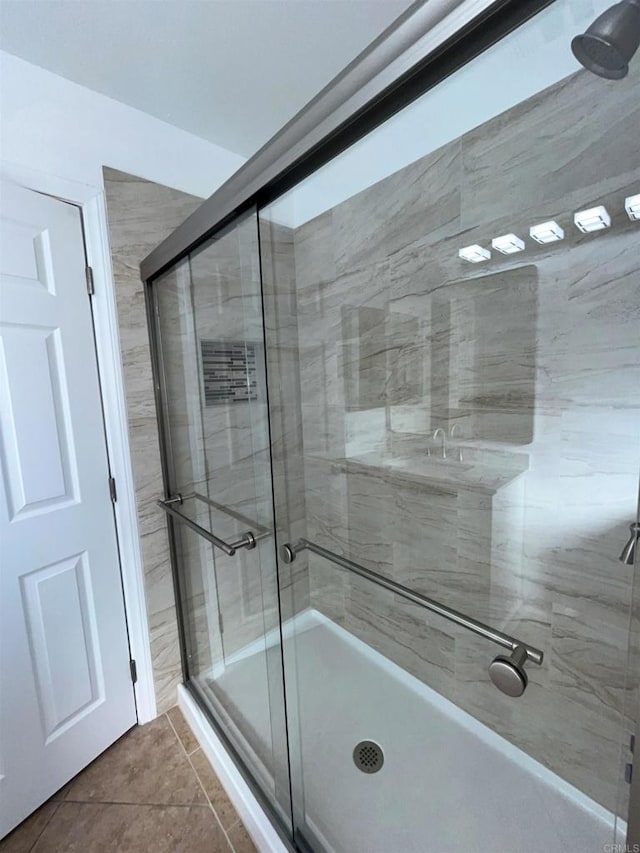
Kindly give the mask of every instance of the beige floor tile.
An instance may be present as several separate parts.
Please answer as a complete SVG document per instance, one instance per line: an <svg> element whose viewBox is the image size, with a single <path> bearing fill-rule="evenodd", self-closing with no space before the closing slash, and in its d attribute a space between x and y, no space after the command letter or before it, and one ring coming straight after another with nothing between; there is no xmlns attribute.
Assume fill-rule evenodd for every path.
<svg viewBox="0 0 640 853"><path fill-rule="evenodd" d="M34 848L33 853L124 853L216 853L230 853L228 842L208 806L146 806L122 804L80 803L62 803Z"/></svg>
<svg viewBox="0 0 640 853"><path fill-rule="evenodd" d="M255 848L230 801L202 751L198 748L191 755L195 770L183 750L181 743L190 744L186 722L175 708L173 722L184 740L179 742L168 718L164 715L145 727L135 727L46 803L0 844L1 853L125 853L232 853L220 824L228 831L236 853L255 853ZM208 796L216 814L209 808Z"/></svg>
<svg viewBox="0 0 640 853"><path fill-rule="evenodd" d="M166 717L162 716L147 725L136 727L118 741L73 780L67 793L65 801L145 804L188 804L205 802L196 777Z"/></svg>
<svg viewBox="0 0 640 853"><path fill-rule="evenodd" d="M69 789L71 783L67 783L58 790L50 799L52 801L59 802L65 799Z"/></svg>
<svg viewBox="0 0 640 853"><path fill-rule="evenodd" d="M58 808L59 803L50 800L43 805L0 842L0 853L29 853Z"/></svg>
<svg viewBox="0 0 640 853"><path fill-rule="evenodd" d="M188 755L199 748L199 744L186 721L179 707L175 706L168 711L167 714L177 734L179 739Z"/></svg>
<svg viewBox="0 0 640 853"><path fill-rule="evenodd" d="M228 836L235 853L257 853L257 850L247 831L242 823L238 823L228 831Z"/></svg>
<svg viewBox="0 0 640 853"><path fill-rule="evenodd" d="M234 807L230 801L222 785L213 770L205 754L199 749L190 756L191 760L206 793L223 827L227 829L239 821L239 817Z"/></svg>

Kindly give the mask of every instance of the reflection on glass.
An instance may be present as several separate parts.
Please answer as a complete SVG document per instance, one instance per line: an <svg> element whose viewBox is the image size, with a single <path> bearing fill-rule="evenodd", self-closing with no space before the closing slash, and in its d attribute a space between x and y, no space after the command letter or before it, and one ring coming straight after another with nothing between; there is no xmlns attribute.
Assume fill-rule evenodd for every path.
<svg viewBox="0 0 640 853"><path fill-rule="evenodd" d="M154 283L168 458L168 473L171 495L181 495L181 502L172 505L179 513L227 544L242 542L250 531L255 540L255 548L239 547L230 557L180 520L173 522L189 682L217 719L286 824L289 817L289 789L278 621L278 602L273 534L273 516L256 215L249 215L198 250Z"/></svg>
<svg viewBox="0 0 640 853"><path fill-rule="evenodd" d="M303 849L369 853L590 851L624 840L628 793L621 772L640 686L626 664L639 659L640 630L632 612L634 569L630 553L619 559L637 511L640 425L639 218L640 64L624 80L609 84L577 68L569 49L571 36L610 0L593 0L582 9L560 0L264 209L241 218L154 283L170 493L182 495L180 513L228 543L253 532L257 546L228 557L180 521L173 522L189 684L212 712L280 814ZM528 686L520 699L498 692L487 671L496 647L459 624L428 612L309 550L277 566L273 547L304 538L545 652L542 666L527 665Z"/></svg>
<svg viewBox="0 0 640 853"><path fill-rule="evenodd" d="M486 670L495 650L480 638L379 590L311 553L280 569L285 618L285 655L296 829L316 849L343 851L600 850L606 842L624 839L626 806L619 756L629 740L623 717L625 697L636 685L625 684L634 568L618 560L636 512L640 455L639 226L624 209L640 186L640 65L603 95L603 82L572 63L568 44L578 23L560 1L260 212L271 410L281 441L274 450L274 482L280 544L303 537L544 650L543 666L527 668L530 686L519 700L500 694ZM361 774L352 757L361 740L375 740L385 752L380 774ZM576 212L605 209L611 224L596 231L575 226ZM482 263L468 263L458 251L471 245L483 248ZM524 63L503 87L516 55Z"/></svg>

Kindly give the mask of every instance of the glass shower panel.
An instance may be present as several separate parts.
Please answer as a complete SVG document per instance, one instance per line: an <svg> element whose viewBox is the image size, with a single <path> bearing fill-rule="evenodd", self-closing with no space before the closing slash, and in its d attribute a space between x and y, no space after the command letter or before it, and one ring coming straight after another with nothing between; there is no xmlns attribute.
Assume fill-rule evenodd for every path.
<svg viewBox="0 0 640 853"><path fill-rule="evenodd" d="M624 81L603 81L572 62L570 38L609 4L557 2L260 212L267 342L274 451L274 478L295 820L297 834L316 849L369 853L421 851L601 851L606 843L624 840L626 808L623 761L630 733L623 712L633 568L618 559L637 511L640 420L639 223L625 213L625 199L640 192L640 65ZM579 229L574 216L604 206L611 224L595 232Z"/></svg>
<svg viewBox="0 0 640 853"><path fill-rule="evenodd" d="M274 542L269 437L256 213L241 218L154 282L153 288L167 455L168 508L173 529L188 684L214 717L285 823L290 821L289 787Z"/></svg>

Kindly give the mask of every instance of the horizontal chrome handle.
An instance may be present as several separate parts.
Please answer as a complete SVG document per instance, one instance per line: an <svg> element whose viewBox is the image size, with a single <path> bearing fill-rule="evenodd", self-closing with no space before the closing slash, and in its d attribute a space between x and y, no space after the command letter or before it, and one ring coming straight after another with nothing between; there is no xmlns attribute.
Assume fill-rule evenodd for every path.
<svg viewBox="0 0 640 853"><path fill-rule="evenodd" d="M227 506L219 503L209 497L195 491L185 495L180 494L166 502L170 503L174 500L178 499L182 502L193 499L203 502L215 510L224 514L242 524L244 524L251 528L256 528L255 539L257 541L271 534L271 530L259 524L254 520Z"/></svg>
<svg viewBox="0 0 640 853"><path fill-rule="evenodd" d="M522 695L527 684L524 672L524 663L529 661L538 665L542 664L544 656L542 651L475 619L412 590L378 573L305 539L301 539L294 544L285 544L280 548L280 557L287 563L291 563L301 551L308 550L406 599L511 651L513 660L509 659L510 670L519 676L523 686L519 693L508 679L499 677L502 673L499 663L503 663L502 669L506 669L506 660L502 662L502 655L495 659L490 666L490 674L497 687L509 695Z"/></svg>
<svg viewBox="0 0 640 853"><path fill-rule="evenodd" d="M234 556L237 550L244 547L250 550L256 547L257 538L262 538L262 536L256 537L251 531L247 531L242 537L236 541L229 543L226 542L192 520L176 509L172 504L177 503L182 503L182 498L179 496L166 500L158 500L156 504L168 514L176 518L205 539L229 556Z"/></svg>

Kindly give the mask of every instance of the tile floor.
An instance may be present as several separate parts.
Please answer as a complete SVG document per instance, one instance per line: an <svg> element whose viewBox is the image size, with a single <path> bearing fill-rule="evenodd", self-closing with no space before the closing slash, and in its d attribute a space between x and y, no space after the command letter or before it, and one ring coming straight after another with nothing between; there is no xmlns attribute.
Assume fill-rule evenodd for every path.
<svg viewBox="0 0 640 853"><path fill-rule="evenodd" d="M256 849L227 796L179 710L177 706L148 725L134 728L91 764L0 843L0 853L105 853L112 850L121 853L256 853Z"/></svg>

